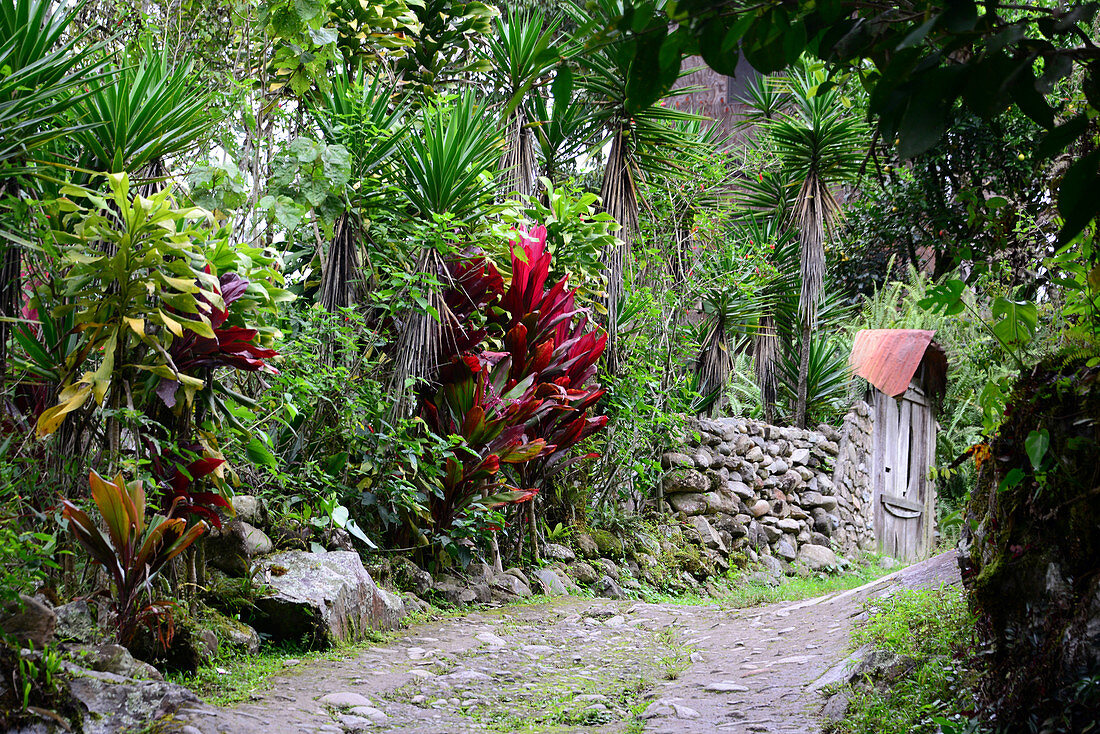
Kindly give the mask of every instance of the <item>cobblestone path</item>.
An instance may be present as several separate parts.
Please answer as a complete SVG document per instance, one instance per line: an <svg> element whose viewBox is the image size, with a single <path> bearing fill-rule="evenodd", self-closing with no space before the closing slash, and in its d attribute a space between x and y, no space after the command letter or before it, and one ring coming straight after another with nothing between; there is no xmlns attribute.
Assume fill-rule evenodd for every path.
<svg viewBox="0 0 1100 734"><path fill-rule="evenodd" d="M828 681L849 652L849 632L869 600L902 588L958 582L953 551L902 570L857 589L794 603L783 603L740 610L723 610L719 605L689 606L564 597L541 603L484 610L409 628L387 643L348 658L289 667L252 701L233 708L198 707L181 713L185 734L396 732L412 734L464 734L468 732L646 732L673 734L704 732L816 732L821 682Z"/></svg>

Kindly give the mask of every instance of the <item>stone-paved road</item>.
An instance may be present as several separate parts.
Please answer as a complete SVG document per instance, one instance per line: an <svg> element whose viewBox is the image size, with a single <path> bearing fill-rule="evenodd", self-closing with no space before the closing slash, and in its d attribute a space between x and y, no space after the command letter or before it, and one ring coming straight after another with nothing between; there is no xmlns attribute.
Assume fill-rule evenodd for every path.
<svg viewBox="0 0 1100 734"><path fill-rule="evenodd" d="M932 586L959 581L955 553L950 552L890 575L858 589L803 601L728 612L716 606L682 606L568 597L538 604L486 610L410 628L388 643L347 659L295 666L273 680L254 701L229 709L202 707L181 712L179 720L187 734L393 732L424 734L459 734L488 731L701 733L706 732L818 732L815 714L821 702L814 685L848 655L849 632L868 600L904 587Z"/></svg>

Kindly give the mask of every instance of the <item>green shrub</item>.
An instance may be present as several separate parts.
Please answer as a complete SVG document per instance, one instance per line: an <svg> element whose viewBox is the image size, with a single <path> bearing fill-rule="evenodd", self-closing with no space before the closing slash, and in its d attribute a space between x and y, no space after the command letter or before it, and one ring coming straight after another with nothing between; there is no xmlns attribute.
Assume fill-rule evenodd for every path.
<svg viewBox="0 0 1100 734"><path fill-rule="evenodd" d="M892 667L893 680L863 681L852 686L847 716L830 730L837 734L933 734L954 725L963 726L973 705L972 689L976 674L966 651L972 649L975 641L975 619L968 609L963 590L947 586L930 590L905 590L882 602L868 623L853 633L853 645L869 643L900 656L905 665Z"/></svg>

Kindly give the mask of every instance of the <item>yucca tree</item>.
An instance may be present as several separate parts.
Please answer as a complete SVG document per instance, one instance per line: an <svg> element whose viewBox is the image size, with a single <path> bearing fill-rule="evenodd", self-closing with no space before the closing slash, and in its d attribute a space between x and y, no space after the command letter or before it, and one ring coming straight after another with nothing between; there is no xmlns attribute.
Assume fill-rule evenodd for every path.
<svg viewBox="0 0 1100 734"><path fill-rule="evenodd" d="M401 194L411 206L413 215L424 221L431 221L435 215L449 215L456 224L471 224L486 213L495 188L493 177L485 174L495 169L502 151L501 134L486 107L474 94L467 92L452 104L432 104L421 109L411 131L398 150L402 176L399 186Z"/></svg>
<svg viewBox="0 0 1100 734"><path fill-rule="evenodd" d="M193 72L191 62L175 64L169 51L146 44L139 49L141 58L135 65L120 63L113 67L113 78L73 108L76 122L90 126L74 135L79 151L79 167L89 171L108 173L134 172L135 176L147 180L165 176L164 158L187 151L197 145L221 117L213 104L214 92L202 84Z"/></svg>
<svg viewBox="0 0 1100 734"><path fill-rule="evenodd" d="M363 231L363 212L383 206L393 191L385 182L392 174L392 163L407 131L408 104L396 100L393 86L385 82L379 74L369 79L361 65L353 75L336 74L330 91L310 107L310 113L328 144L342 145L348 151L352 165L352 186L348 193L345 211L337 218L330 247L323 268L319 299L322 307L331 312L352 305L363 280L359 254Z"/></svg>
<svg viewBox="0 0 1100 734"><path fill-rule="evenodd" d="M399 189L412 214L429 229L443 226L458 230L474 226L491 211L502 141L494 119L472 93L466 93L451 105L439 103L422 107L397 153L401 169ZM466 325L456 323L448 310L439 287L448 272L441 253L432 242L419 246L414 269L424 277L422 300L400 327L392 386L398 397L392 409L394 415L406 415L411 408L407 386L410 382L431 381L438 365L442 345Z"/></svg>
<svg viewBox="0 0 1100 734"><path fill-rule="evenodd" d="M545 177L556 187L570 170L569 166L583 153L591 147L593 139L598 131L598 123L594 118L590 107L583 98L573 96L569 101L559 105L540 94L533 94L529 100L533 117L530 128L533 137L538 177Z"/></svg>
<svg viewBox="0 0 1100 734"><path fill-rule="evenodd" d="M806 401L812 331L815 325L825 272L825 241L832 223L840 209L833 190L856 180L865 145L867 128L842 103L840 92L835 87L823 92L818 91L823 78L804 67L769 83L780 85L783 97L778 104L756 109L756 120L781 164L780 180L785 180L786 188L798 189L789 213L779 210L776 215L787 219L798 232L800 247L800 292L798 317L801 328L799 381L794 424L803 428L806 420ZM764 206L779 204L774 197L757 196L757 203ZM769 191L750 183L749 199ZM760 104L760 100L749 99L750 104Z"/></svg>
<svg viewBox="0 0 1100 734"><path fill-rule="evenodd" d="M103 62L95 60L103 46L85 43L87 33L72 33L70 27L76 14L83 8L83 3L68 7L46 0L0 0L0 93L0 199L18 193L20 176L34 171L39 166L32 159L39 150L62 138L86 130L86 125L70 123L65 114L107 80ZM9 231L7 220L0 223L0 338L0 378L6 373L9 326L20 307L23 233Z"/></svg>
<svg viewBox="0 0 1100 734"><path fill-rule="evenodd" d="M695 116L665 105L670 97L687 93L690 89L676 90L650 104L639 106L629 92L626 82L634 54L632 45L621 36L611 36L589 45L576 57L579 67L576 83L592 111L591 116L601 132L596 138L597 147L611 144L601 184L601 196L605 210L620 224L620 243L612 246L606 254L607 282L606 304L609 338L606 352L608 369L613 373L617 371L620 358L616 327L619 310L624 299L624 283L632 244L638 233L639 211L639 185L643 177L649 175L675 175L683 172L676 162L677 153L689 156L693 142L680 125ZM585 7L600 15L607 27L623 15L624 5L618 0L597 0ZM588 21L588 14L568 4L566 10L580 25Z"/></svg>
<svg viewBox="0 0 1100 734"><path fill-rule="evenodd" d="M505 149L500 161L501 175L498 180L501 194L507 196L514 194L529 196L535 193L537 167L530 125L533 111L531 97L542 96L536 86L543 81L561 57L553 44L561 23L561 17L547 19L540 11L527 12L513 10L506 16L495 19L495 33L487 39L487 60L491 62L488 73L496 92L504 99L503 115L505 122Z"/></svg>

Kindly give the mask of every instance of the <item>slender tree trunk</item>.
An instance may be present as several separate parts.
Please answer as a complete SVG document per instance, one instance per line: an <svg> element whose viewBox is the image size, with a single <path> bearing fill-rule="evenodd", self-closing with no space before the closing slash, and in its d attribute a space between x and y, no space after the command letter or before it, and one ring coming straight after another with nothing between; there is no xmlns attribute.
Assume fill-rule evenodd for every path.
<svg viewBox="0 0 1100 734"><path fill-rule="evenodd" d="M809 369L812 327L808 319L803 321L802 340L800 352L800 361L795 422L796 427L805 428L806 420Z"/></svg>
<svg viewBox="0 0 1100 734"><path fill-rule="evenodd" d="M774 424L776 420L776 380L775 371L778 347L778 340L775 330L774 318L770 315L763 315L760 320L759 329L754 341L755 374L760 391L764 417L764 421L769 424Z"/></svg>
<svg viewBox="0 0 1100 734"><path fill-rule="evenodd" d="M500 160L499 166L502 173L499 179L499 191L503 198L514 196L532 196L536 191L536 163L531 132L526 126L526 118L522 109L517 109L508 119L505 140L505 150Z"/></svg>
<svg viewBox="0 0 1100 734"><path fill-rule="evenodd" d="M619 307L625 293L625 272L632 242L638 230L638 202L628 148L627 131L621 128L614 138L601 189L604 208L621 226L618 236L621 241L610 245L604 257L607 275L607 291L606 298L608 339L605 352L608 370L612 375L618 372L621 355L617 331Z"/></svg>
<svg viewBox="0 0 1100 734"><path fill-rule="evenodd" d="M534 565L539 565L539 552L537 530L535 507L535 501L533 497L527 504L529 505L527 512L528 523L530 536L532 561Z"/></svg>

